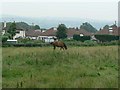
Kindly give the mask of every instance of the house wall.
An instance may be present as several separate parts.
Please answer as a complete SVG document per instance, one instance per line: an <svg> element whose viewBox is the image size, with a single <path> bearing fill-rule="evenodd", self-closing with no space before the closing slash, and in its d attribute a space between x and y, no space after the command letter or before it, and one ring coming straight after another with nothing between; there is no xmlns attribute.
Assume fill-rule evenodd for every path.
<svg viewBox="0 0 120 90"><path fill-rule="evenodd" d="M17 34L12 38L15 39L20 37L25 38L25 31L20 31L19 33L15 33Z"/></svg>
<svg viewBox="0 0 120 90"><path fill-rule="evenodd" d="M6 34L5 33L5 30L2 30L2 35Z"/></svg>
<svg viewBox="0 0 120 90"><path fill-rule="evenodd" d="M31 36L29 36L25 37L28 38L32 40L37 40L37 37Z"/></svg>
<svg viewBox="0 0 120 90"><path fill-rule="evenodd" d="M42 40L47 43L50 42L54 42L54 39L52 39L57 37L55 36L38 36L38 39L41 40Z"/></svg>

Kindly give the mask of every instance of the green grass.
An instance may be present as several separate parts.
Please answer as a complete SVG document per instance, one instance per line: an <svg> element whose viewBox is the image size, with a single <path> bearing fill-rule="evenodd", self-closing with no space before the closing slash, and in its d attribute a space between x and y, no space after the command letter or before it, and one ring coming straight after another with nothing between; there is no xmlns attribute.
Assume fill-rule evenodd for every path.
<svg viewBox="0 0 120 90"><path fill-rule="evenodd" d="M10 88L10 87L14 88L18 87L18 88L22 87L23 88L62 88L77 88L75 87L84 88L117 88L118 86L118 51L117 53L118 47L116 46L98 46L96 47L68 47L68 50L64 51L57 48L55 51L52 47L30 47L32 48L26 47L21 47L17 48L13 47L3 48L3 64L2 81L3 79L2 84L3 88Z"/></svg>

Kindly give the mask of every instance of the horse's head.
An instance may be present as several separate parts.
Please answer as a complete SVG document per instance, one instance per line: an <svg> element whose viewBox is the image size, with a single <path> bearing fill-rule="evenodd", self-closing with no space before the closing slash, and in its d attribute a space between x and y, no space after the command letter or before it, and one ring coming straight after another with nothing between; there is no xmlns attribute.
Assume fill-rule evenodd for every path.
<svg viewBox="0 0 120 90"><path fill-rule="evenodd" d="M53 42L50 42L50 44L53 44Z"/></svg>

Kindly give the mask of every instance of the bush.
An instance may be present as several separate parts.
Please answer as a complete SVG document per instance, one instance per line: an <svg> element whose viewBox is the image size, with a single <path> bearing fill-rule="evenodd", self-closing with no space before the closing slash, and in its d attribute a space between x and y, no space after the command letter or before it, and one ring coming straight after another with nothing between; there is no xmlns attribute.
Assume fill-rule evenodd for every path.
<svg viewBox="0 0 120 90"><path fill-rule="evenodd" d="M108 42L116 40L119 40L119 36L111 35L95 35L95 38L99 40L101 42Z"/></svg>
<svg viewBox="0 0 120 90"><path fill-rule="evenodd" d="M5 43L7 41L8 37L8 36L3 35L2 38L2 43Z"/></svg>
<svg viewBox="0 0 120 90"><path fill-rule="evenodd" d="M23 40L23 38L19 38L18 41L18 43L22 43L26 44L30 43L28 44L34 44L43 43L43 41L41 40L32 40L28 38L24 38Z"/></svg>
<svg viewBox="0 0 120 90"><path fill-rule="evenodd" d="M12 44L6 43L1 46L3 47L12 47L10 46L19 47L37 47L50 46L50 44L44 43L39 44L29 43L25 43L27 44L22 43Z"/></svg>
<svg viewBox="0 0 120 90"><path fill-rule="evenodd" d="M99 44L95 41L89 40L87 40L83 43L90 45L88 46L94 46Z"/></svg>
<svg viewBox="0 0 120 90"><path fill-rule="evenodd" d="M78 41L82 41L83 42L87 40L90 40L90 36L83 36L77 35L73 35L73 39Z"/></svg>

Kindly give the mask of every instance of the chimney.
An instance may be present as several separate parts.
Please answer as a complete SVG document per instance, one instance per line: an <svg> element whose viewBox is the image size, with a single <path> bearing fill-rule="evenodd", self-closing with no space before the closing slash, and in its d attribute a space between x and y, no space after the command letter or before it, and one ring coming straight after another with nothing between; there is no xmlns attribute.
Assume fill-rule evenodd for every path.
<svg viewBox="0 0 120 90"><path fill-rule="evenodd" d="M117 25L116 21L115 20L115 25Z"/></svg>
<svg viewBox="0 0 120 90"><path fill-rule="evenodd" d="M4 21L4 23L3 27L6 28L6 21Z"/></svg>

